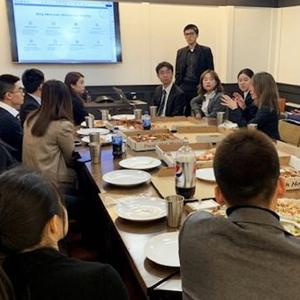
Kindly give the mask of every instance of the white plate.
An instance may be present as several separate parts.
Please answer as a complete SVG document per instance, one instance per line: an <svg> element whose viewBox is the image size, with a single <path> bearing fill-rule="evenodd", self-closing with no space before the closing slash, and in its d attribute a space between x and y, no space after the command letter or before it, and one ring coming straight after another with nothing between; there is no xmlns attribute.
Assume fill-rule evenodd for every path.
<svg viewBox="0 0 300 300"><path fill-rule="evenodd" d="M100 133L100 135L105 135L111 132L110 131L110 130L102 128L82 128L76 132L80 135L89 135L91 133Z"/></svg>
<svg viewBox="0 0 300 300"><path fill-rule="evenodd" d="M150 157L142 156L140 157L133 157L120 161L119 164L121 167L129 169L144 170L155 168L161 165L161 161L158 159Z"/></svg>
<svg viewBox="0 0 300 300"><path fill-rule="evenodd" d="M216 182L214 173L213 168L204 168L196 170L196 177L199 179L211 182Z"/></svg>
<svg viewBox="0 0 300 300"><path fill-rule="evenodd" d="M116 210L119 217L129 220L134 221L150 221L159 219L165 217L167 213L166 201L163 199L152 197L127 197L120 199L116 207Z"/></svg>
<svg viewBox="0 0 300 300"><path fill-rule="evenodd" d="M108 134L100 137L101 141L101 144L110 144L112 140L112 134ZM85 137L81 138L81 141L87 144L89 144L90 140L90 137L88 136L83 136Z"/></svg>
<svg viewBox="0 0 300 300"><path fill-rule="evenodd" d="M119 186L132 186L144 183L150 180L151 176L150 174L144 171L132 170L116 170L118 171L114 171L104 174L103 176L103 180L108 183Z"/></svg>
<svg viewBox="0 0 300 300"><path fill-rule="evenodd" d="M154 237L148 241L145 247L145 254L147 258L159 264L164 266L175 267L180 267L179 254L178 255L179 246L178 241L179 231L175 232L170 232L161 234Z"/></svg>
<svg viewBox="0 0 300 300"><path fill-rule="evenodd" d="M118 115L113 115L111 118L111 119L116 120L134 120L135 118L135 116L131 114L120 114Z"/></svg>

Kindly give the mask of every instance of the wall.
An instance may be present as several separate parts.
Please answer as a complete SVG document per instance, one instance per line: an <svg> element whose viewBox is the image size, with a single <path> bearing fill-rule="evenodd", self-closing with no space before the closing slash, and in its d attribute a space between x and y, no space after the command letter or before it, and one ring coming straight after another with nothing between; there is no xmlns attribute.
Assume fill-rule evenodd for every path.
<svg viewBox="0 0 300 300"><path fill-rule="evenodd" d="M280 30L278 34L280 39L280 46L278 50L278 65L277 80L280 82L284 82L286 83L300 85L300 80L299 69L300 65L299 63L300 43L299 39L300 35L300 6L292 7L282 8L280 14Z"/></svg>
<svg viewBox="0 0 300 300"><path fill-rule="evenodd" d="M280 80L288 83L291 77L287 76L288 72L281 62L276 69L273 60L280 54L272 50L279 42L278 30L274 30L278 24L278 9L268 8L221 6L204 6L134 3L120 3L120 14L123 61L120 65L35 65L43 70L48 78L64 79L64 74L71 70L78 70L86 75L86 81L88 85L112 85L153 84L158 83L154 70L156 64L164 59L174 63L177 49L185 45L182 29L187 23L196 23L200 29L199 43L211 46L215 60L215 68L224 82L235 82L236 74L241 68L250 67L257 71L261 70L276 71L276 76L281 73ZM0 59L0 73L8 72L20 75L29 65L19 65L11 63L10 53L8 24L5 5L5 0L0 0L0 44L7 46L2 47ZM283 11L282 21L292 15L297 19L292 12L285 13L286 7ZM285 33L291 24L285 21L281 30ZM280 53L287 53L286 45L280 45ZM288 45L291 41L288 35L284 40Z"/></svg>

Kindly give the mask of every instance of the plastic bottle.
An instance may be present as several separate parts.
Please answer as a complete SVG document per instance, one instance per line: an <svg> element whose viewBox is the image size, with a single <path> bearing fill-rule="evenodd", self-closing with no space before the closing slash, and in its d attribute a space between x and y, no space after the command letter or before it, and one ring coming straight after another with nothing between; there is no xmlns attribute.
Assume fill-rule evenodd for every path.
<svg viewBox="0 0 300 300"><path fill-rule="evenodd" d="M117 127L115 127L114 130L114 132L112 136L112 152L114 159L119 158L121 158L123 154L123 137L121 133Z"/></svg>
<svg viewBox="0 0 300 300"><path fill-rule="evenodd" d="M196 159L194 151L190 147L187 139L185 137L183 146L176 152L176 173L175 182L176 194L183 196L186 199L193 197L195 193L196 183Z"/></svg>
<svg viewBox="0 0 300 300"><path fill-rule="evenodd" d="M144 131L145 130L150 130L151 128L151 118L149 114L147 113L149 112L145 112L145 113L142 118L143 124Z"/></svg>

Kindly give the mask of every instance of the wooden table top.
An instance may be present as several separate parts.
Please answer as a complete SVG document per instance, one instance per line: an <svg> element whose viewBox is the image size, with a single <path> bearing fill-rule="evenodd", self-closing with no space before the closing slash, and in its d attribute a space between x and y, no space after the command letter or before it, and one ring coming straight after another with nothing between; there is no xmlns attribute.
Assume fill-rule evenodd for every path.
<svg viewBox="0 0 300 300"><path fill-rule="evenodd" d="M141 285L144 290L153 289L157 287L163 290L168 289L177 291L181 289L181 282L178 268L164 267L152 262L145 257L144 248L148 240L157 235L172 230L166 226L166 218L151 222L132 222L124 220L118 217L115 208L120 198L128 196L159 196L157 191L151 183L143 184L138 186L127 188L113 186L105 183L102 179L102 174L115 170L120 169L119 164L119 160L113 160L111 146L104 146L101 150L101 164L97 165L93 165L89 160L89 151L88 147L80 147L77 149L82 156L86 166L100 191L99 197L99 201L102 201L123 243L131 261L136 269L136 274ZM127 152L126 157L137 156L149 156L156 157L155 151L141 152L137 152L131 151L127 146ZM298 149L290 148L290 146L279 142L277 147L292 154L298 154ZM152 175L158 173L158 168L150 171ZM297 153L292 152L297 150Z"/></svg>
<svg viewBox="0 0 300 300"><path fill-rule="evenodd" d="M161 266L152 262L145 257L144 250L146 244L148 240L157 235L169 231L174 230L167 227L166 218L150 222L132 222L119 218L116 213L115 206L121 198L129 196L153 196L159 197L158 193L150 182L137 186L126 188L113 186L105 183L102 179L102 175L113 170L121 169L118 164L119 160L113 160L111 146L104 146L101 151L101 164L95 165L90 162L85 162L86 166L100 191L99 197L99 201L102 201L109 214L110 217L136 269L142 288L147 289L153 288L163 282L170 277L179 272L178 268L167 267ZM156 157L155 151L143 152L137 153L127 149L126 157L135 156L149 156ZM84 158L88 158L88 147L82 147L78 150ZM148 172L152 174L157 172L158 168Z"/></svg>

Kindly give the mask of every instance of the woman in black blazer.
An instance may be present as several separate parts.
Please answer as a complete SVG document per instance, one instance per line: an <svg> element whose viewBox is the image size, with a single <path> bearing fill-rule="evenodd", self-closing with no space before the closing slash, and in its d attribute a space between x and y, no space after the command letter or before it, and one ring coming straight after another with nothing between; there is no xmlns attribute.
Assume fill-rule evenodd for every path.
<svg viewBox="0 0 300 300"><path fill-rule="evenodd" d="M67 213L62 203L62 199L56 187L41 175L23 168L17 168L4 172L0 177L0 251L6 254L3 267L14 288L16 299L29 300L77 300L87 299L92 300L121 299L128 299L126 290L118 274L110 265L93 262L84 262L69 258L60 253L58 249L58 241L64 237L68 229Z"/></svg>
<svg viewBox="0 0 300 300"><path fill-rule="evenodd" d="M233 98L237 101L238 105L242 112L243 117L248 121L254 118L256 114L257 110L257 105L256 107L254 103L249 90L251 81L252 76L253 77L254 73L251 69L247 68L243 69L239 72L237 77L238 81L238 85L242 95L239 93L233 93Z"/></svg>
<svg viewBox="0 0 300 300"><path fill-rule="evenodd" d="M85 85L84 78L83 74L82 74L78 72L70 72L66 75L64 83L68 86L68 87L70 91L72 99L73 111L73 117L75 126L79 125L85 120L85 116L87 116L88 115L84 107L84 103L82 97L85 91Z"/></svg>
<svg viewBox="0 0 300 300"><path fill-rule="evenodd" d="M249 124L257 124L257 128L265 133L270 137L275 140L280 139L278 128L279 114L279 110L278 101L279 97L276 83L272 75L265 72L261 72L254 75L251 81L250 88L250 93L255 105L257 106L257 111L255 115L251 120L247 120L239 108L238 101L227 96L223 96L222 100L222 104L230 109L229 118L232 122L237 123L241 127L247 126Z"/></svg>

